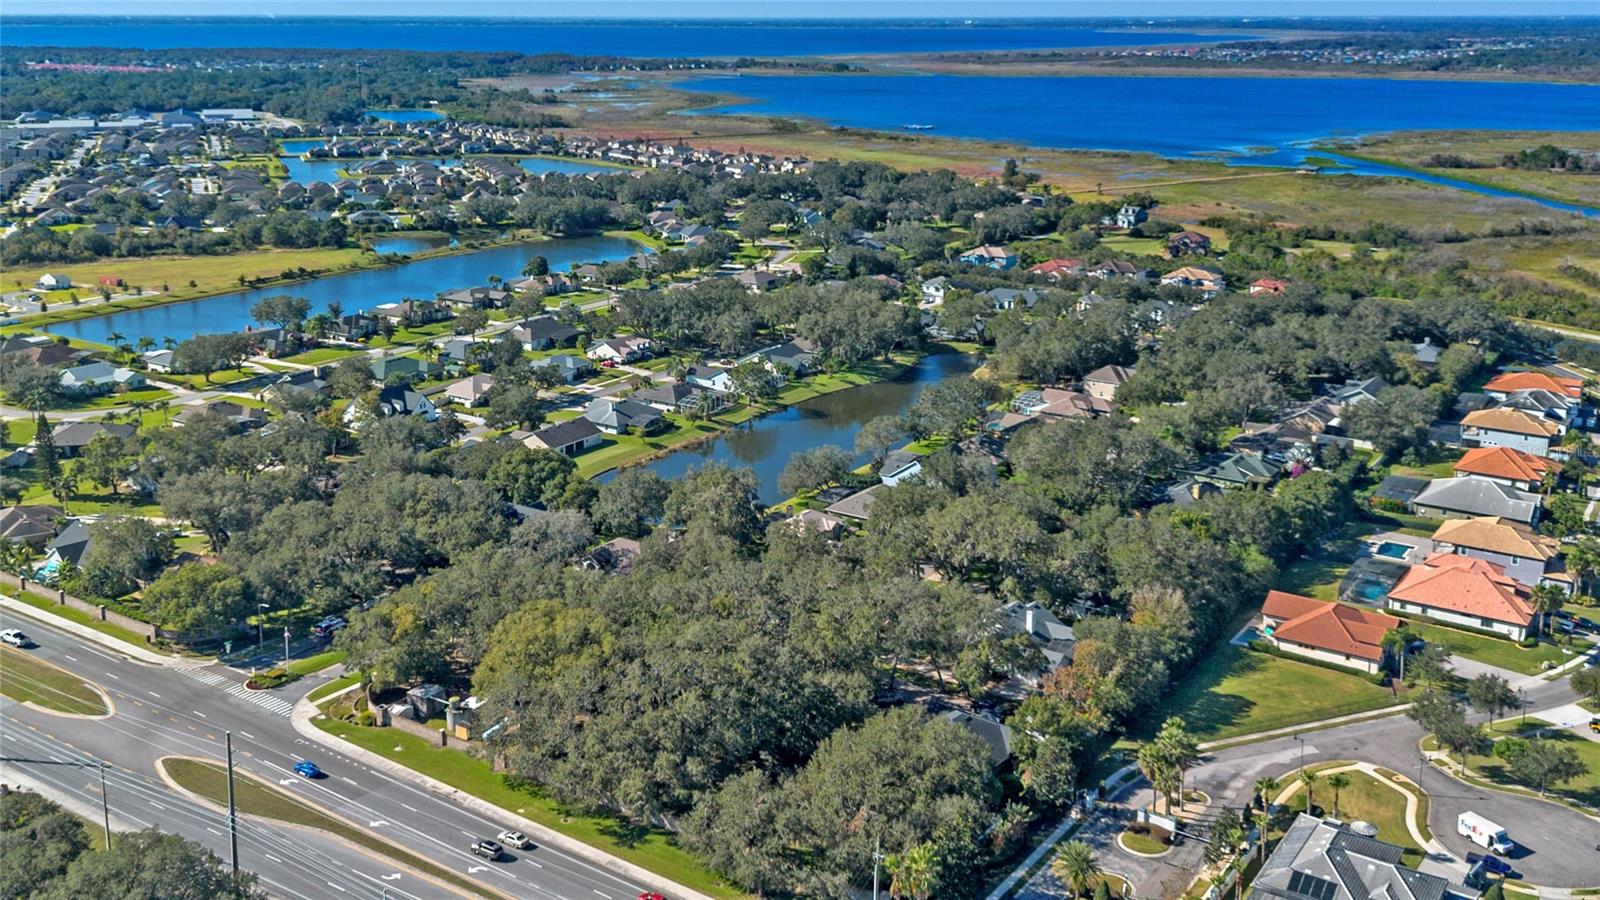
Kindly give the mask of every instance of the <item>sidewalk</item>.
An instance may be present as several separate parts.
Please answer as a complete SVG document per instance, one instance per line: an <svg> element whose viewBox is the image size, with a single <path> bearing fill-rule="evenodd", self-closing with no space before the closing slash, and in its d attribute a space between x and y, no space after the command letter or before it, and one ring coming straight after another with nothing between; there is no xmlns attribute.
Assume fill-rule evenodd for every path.
<svg viewBox="0 0 1600 900"><path fill-rule="evenodd" d="M322 712L303 696L295 705L291 718L294 729L307 740L332 748L369 766L415 784L495 821L503 822L522 831L534 840L558 849L572 856L646 884L656 885L655 889L677 900L714 900L709 896L666 880L663 876L519 815L319 729L311 721ZM324 702L358 686L352 686L344 691L322 698Z"/></svg>
<svg viewBox="0 0 1600 900"><path fill-rule="evenodd" d="M139 661L171 668L184 669L202 667L211 664L214 660L181 657L157 652L135 644L119 640L87 626L63 617L56 616L8 595L0 594L0 608L69 633L76 637L111 651Z"/></svg>

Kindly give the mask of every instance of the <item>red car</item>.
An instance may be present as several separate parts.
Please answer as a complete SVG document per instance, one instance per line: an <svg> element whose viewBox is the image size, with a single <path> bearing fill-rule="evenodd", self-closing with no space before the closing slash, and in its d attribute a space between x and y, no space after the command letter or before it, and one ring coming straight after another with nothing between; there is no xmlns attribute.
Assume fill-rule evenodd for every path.
<svg viewBox="0 0 1600 900"><path fill-rule="evenodd" d="M668 900L665 896L659 893L653 892L644 892L639 895L638 900Z"/></svg>
<svg viewBox="0 0 1600 900"><path fill-rule="evenodd" d="M600 367L609 369L616 367L617 363L613 360L608 359L600 361Z"/></svg>

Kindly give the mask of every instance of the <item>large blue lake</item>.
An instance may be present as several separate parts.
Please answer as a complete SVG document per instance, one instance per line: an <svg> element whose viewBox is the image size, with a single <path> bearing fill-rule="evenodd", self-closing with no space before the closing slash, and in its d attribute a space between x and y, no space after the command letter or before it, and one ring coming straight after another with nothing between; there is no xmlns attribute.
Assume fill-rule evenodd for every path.
<svg viewBox="0 0 1600 900"><path fill-rule="evenodd" d="M987 23L979 24L840 21L780 24L724 21L566 21L527 19L424 19L183 17L12 17L7 18L2 44L9 46L109 47L155 49L193 47L379 49L546 52L650 58L683 57L764 56L1086 47L1211 42L1238 39L1241 35L1201 35L1176 31L1103 31L1065 24L1033 23Z"/></svg>
<svg viewBox="0 0 1600 900"><path fill-rule="evenodd" d="M83 319L50 326L49 332L101 343L116 332L135 342L140 337L185 339L196 334L238 331L255 324L250 316L250 306L266 296L288 294L309 299L313 312L323 311L329 302L339 302L346 314L407 298L432 299L438 292L487 283L490 274L513 280L533 256L545 256L552 271L566 271L578 263L620 260L640 250L637 244L622 238L600 236L524 243L323 277L309 282L248 290Z"/></svg>
<svg viewBox="0 0 1600 900"><path fill-rule="evenodd" d="M752 101L714 110L719 113L753 113L806 117L854 127L895 130L913 124L934 126L928 134L1023 143L1038 146L1145 151L1172 156L1288 147L1307 140L1397 130L1468 129L1533 130L1600 130L1600 85L1362 78L1125 77L999 77L939 75L819 76L713 76L685 81L680 87L740 95Z"/></svg>
<svg viewBox="0 0 1600 900"><path fill-rule="evenodd" d="M302 138L282 141L280 159L287 168L289 180L304 184L321 181L331 184L343 177L340 173L370 160L359 158L325 159L302 160L299 155L309 150L325 146L325 140ZM626 170L618 167L602 165L573 160L545 157L516 157L520 167L533 174L557 173L564 174L604 173L615 174ZM442 167L460 164L459 160L435 158L427 160ZM394 157L398 160L407 158Z"/></svg>

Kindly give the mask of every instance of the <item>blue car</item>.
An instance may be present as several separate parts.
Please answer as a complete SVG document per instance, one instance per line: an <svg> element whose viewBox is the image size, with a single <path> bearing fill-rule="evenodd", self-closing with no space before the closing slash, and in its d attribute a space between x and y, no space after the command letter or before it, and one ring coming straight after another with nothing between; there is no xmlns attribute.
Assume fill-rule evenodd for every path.
<svg viewBox="0 0 1600 900"><path fill-rule="evenodd" d="M303 760L296 763L293 768L296 773L308 779L316 779L325 777L323 772L319 769L317 765L308 760Z"/></svg>
<svg viewBox="0 0 1600 900"><path fill-rule="evenodd" d="M1475 866L1481 864L1486 873L1510 877L1515 875L1515 870L1509 863L1495 856L1470 853L1467 856L1468 863Z"/></svg>

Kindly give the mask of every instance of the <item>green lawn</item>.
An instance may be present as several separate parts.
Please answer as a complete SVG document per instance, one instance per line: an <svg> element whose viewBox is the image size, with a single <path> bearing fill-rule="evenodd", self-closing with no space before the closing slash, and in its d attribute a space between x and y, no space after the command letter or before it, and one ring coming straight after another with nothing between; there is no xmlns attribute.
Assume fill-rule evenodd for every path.
<svg viewBox="0 0 1600 900"><path fill-rule="evenodd" d="M347 654L346 650L329 650L314 655L293 660L284 668L290 673L300 677L306 676L343 661Z"/></svg>
<svg viewBox="0 0 1600 900"><path fill-rule="evenodd" d="M1203 740L1225 739L1388 706L1398 702L1389 689L1379 687L1358 676L1227 645L1213 651L1165 697L1157 713L1147 717L1134 731L1134 737L1146 738L1169 716L1183 716L1190 730Z"/></svg>
<svg viewBox="0 0 1600 900"><path fill-rule="evenodd" d="M640 827L609 817L585 815L566 808L540 790L511 784L505 775L494 771L488 762L452 749L438 747L419 737L392 729L363 727L323 716L313 721L321 729L438 780L689 887L715 897L734 898L746 896L706 870L664 832Z"/></svg>
<svg viewBox="0 0 1600 900"><path fill-rule="evenodd" d="M85 626L127 643L151 649L143 636L120 626L107 622L73 608L57 603L40 595L30 592L22 592L8 595L38 609Z"/></svg>
<svg viewBox="0 0 1600 900"><path fill-rule="evenodd" d="M7 645L0 645L0 693L14 700L30 702L44 708L59 712L80 715L103 715L110 712L102 695L88 683L67 671Z"/></svg>
<svg viewBox="0 0 1600 900"><path fill-rule="evenodd" d="M1572 748L1589 768L1587 774L1568 782L1551 787L1551 793L1559 794L1592 807L1600 804L1600 742L1592 741L1566 730L1552 730L1544 738ZM1519 785L1510 775L1503 761L1491 756L1474 756L1470 764L1473 771L1495 783L1510 785Z"/></svg>
<svg viewBox="0 0 1600 900"><path fill-rule="evenodd" d="M306 699L316 702L348 686L360 683L360 673L350 673L330 681L312 690L306 695Z"/></svg>
<svg viewBox="0 0 1600 900"><path fill-rule="evenodd" d="M332 361L363 352L359 349L346 347L321 347L283 358L286 362L313 365Z"/></svg>
<svg viewBox="0 0 1600 900"><path fill-rule="evenodd" d="M1350 784L1338 792L1338 817L1343 821L1364 820L1378 827L1378 839L1403 848L1402 863L1414 869L1424 857L1424 849L1415 842L1406 826L1404 797L1396 790L1386 786L1365 772L1353 770L1342 773L1350 780ZM1334 793L1324 774L1312 790L1318 804L1332 816L1334 807ZM1288 800L1287 807L1294 812L1304 812L1306 804L1306 795L1303 788ZM1417 787L1407 784L1407 788L1414 793L1421 793Z"/></svg>
<svg viewBox="0 0 1600 900"><path fill-rule="evenodd" d="M331 833L363 848L475 895L494 896L474 882L414 854L359 827L304 803L290 794L236 770L234 780L235 804L240 813L286 822ZM229 797L226 768L213 763L178 757L169 757L160 761L160 765L171 779L182 787L225 808Z"/></svg>
<svg viewBox="0 0 1600 900"><path fill-rule="evenodd" d="M1573 659L1555 645L1544 641L1534 648L1524 648L1508 638L1497 638L1412 619L1408 627L1425 640L1448 647L1452 653L1486 664L1524 674L1536 674L1542 671L1541 664L1548 662L1558 665ZM1582 640L1574 642L1574 647L1580 649L1589 645Z"/></svg>

